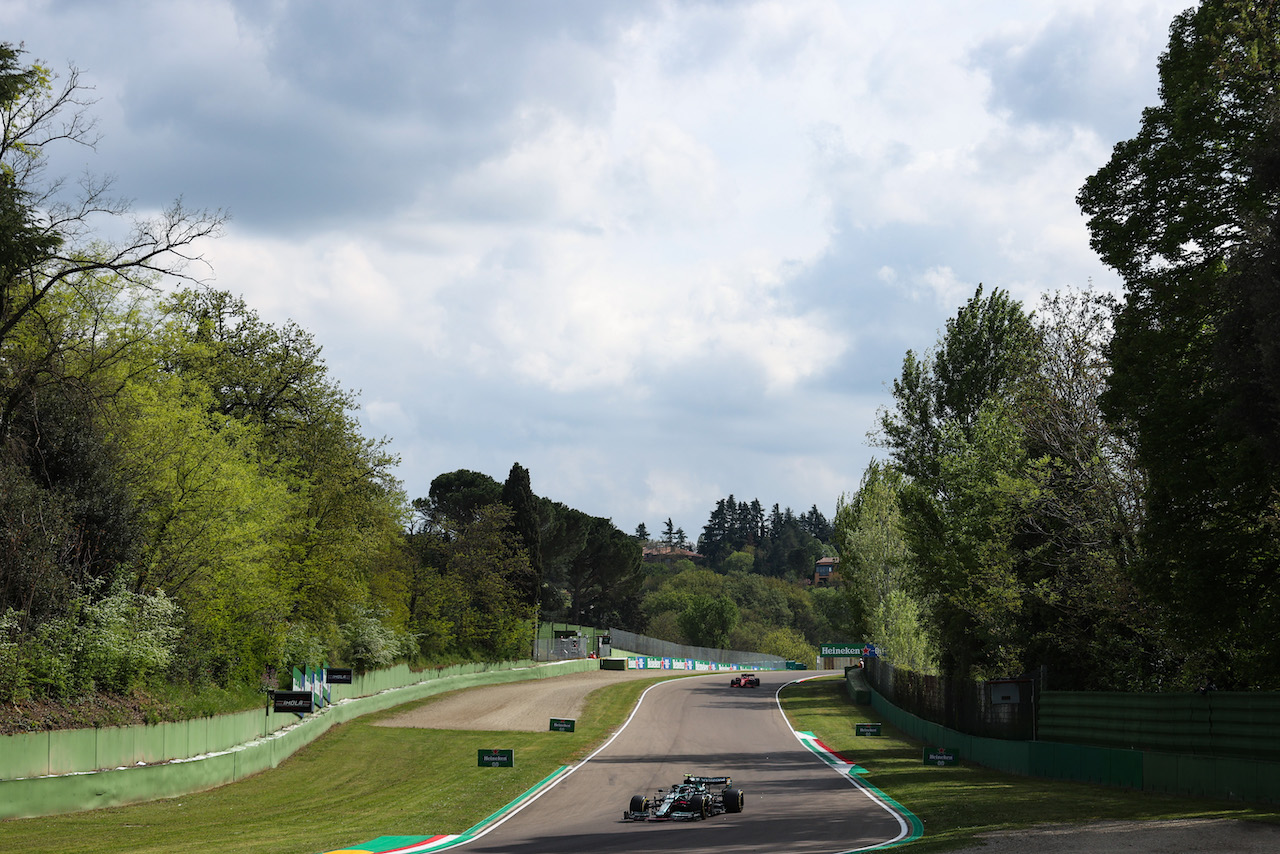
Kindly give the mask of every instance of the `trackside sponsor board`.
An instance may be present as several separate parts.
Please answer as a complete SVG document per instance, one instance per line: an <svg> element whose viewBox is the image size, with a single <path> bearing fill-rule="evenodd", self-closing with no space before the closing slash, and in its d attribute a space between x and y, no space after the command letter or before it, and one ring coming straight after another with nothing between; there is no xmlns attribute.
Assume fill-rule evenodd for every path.
<svg viewBox="0 0 1280 854"><path fill-rule="evenodd" d="M514 767L514 749L480 749L478 752L478 767Z"/></svg>
<svg viewBox="0 0 1280 854"><path fill-rule="evenodd" d="M313 708L314 696L310 690L304 691L275 691L273 697L273 711L277 713L291 713L306 714L311 712Z"/></svg>
<svg viewBox="0 0 1280 854"><path fill-rule="evenodd" d="M349 668L325 668L325 681L329 684L352 684L353 678L353 671Z"/></svg>
<svg viewBox="0 0 1280 854"><path fill-rule="evenodd" d="M820 646L820 656L825 657L843 657L862 656L869 651L866 644L829 644Z"/></svg>
<svg viewBox="0 0 1280 854"><path fill-rule="evenodd" d="M925 747L923 750L923 764L928 765L934 765L939 767L946 766L951 766L957 764L957 755L954 749L942 747Z"/></svg>
<svg viewBox="0 0 1280 854"><path fill-rule="evenodd" d="M767 664L757 663L746 664L730 663L721 663L690 659L637 656L625 658L627 669L675 670L682 671L709 672L749 670L765 670L772 669Z"/></svg>

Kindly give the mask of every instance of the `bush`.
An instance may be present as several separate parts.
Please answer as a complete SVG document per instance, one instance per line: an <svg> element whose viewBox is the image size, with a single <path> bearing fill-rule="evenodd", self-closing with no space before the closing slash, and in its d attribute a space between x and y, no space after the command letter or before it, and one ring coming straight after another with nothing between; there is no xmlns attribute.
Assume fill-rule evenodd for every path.
<svg viewBox="0 0 1280 854"><path fill-rule="evenodd" d="M293 667L319 666L328 659L327 646L322 637L309 629L305 624L290 624L285 634L281 655L279 673L289 675Z"/></svg>
<svg viewBox="0 0 1280 854"><path fill-rule="evenodd" d="M803 635L791 628L780 628L766 634L761 640L758 651L764 653L803 663L809 668L815 668L817 660L817 649L807 643Z"/></svg>
<svg viewBox="0 0 1280 854"><path fill-rule="evenodd" d="M385 625L373 611L361 608L355 615L352 620L339 626L343 644L342 659L353 668L362 672L391 665L401 658L413 657L417 649L417 636L397 631Z"/></svg>
<svg viewBox="0 0 1280 854"><path fill-rule="evenodd" d="M26 673L24 668L20 666L20 649L17 640L21 613L9 607L0 618L0 702L10 702L24 697L26 688Z"/></svg>
<svg viewBox="0 0 1280 854"><path fill-rule="evenodd" d="M107 597L85 607L82 651L78 665L80 681L91 682L101 689L116 693L126 693L132 688L146 683L168 669L181 633L182 610L160 590L151 595L133 593L118 584Z"/></svg>

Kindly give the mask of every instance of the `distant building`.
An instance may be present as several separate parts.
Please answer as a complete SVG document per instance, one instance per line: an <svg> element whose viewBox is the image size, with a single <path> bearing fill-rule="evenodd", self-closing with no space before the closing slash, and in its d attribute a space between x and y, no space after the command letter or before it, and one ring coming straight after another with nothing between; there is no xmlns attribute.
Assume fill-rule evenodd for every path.
<svg viewBox="0 0 1280 854"><path fill-rule="evenodd" d="M839 562L839 557L823 557L816 562L813 577L811 582L812 586L835 586L839 581L839 576L837 569Z"/></svg>
<svg viewBox="0 0 1280 854"><path fill-rule="evenodd" d="M642 549L644 562L656 562L671 563L679 560L686 559L695 562L702 561L703 555L683 547L668 546L664 544L651 542L644 545Z"/></svg>

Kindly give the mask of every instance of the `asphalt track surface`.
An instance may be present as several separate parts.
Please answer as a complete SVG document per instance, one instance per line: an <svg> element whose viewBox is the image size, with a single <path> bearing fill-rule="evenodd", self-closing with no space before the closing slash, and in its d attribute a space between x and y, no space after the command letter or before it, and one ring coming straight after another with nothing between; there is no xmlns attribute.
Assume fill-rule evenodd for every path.
<svg viewBox="0 0 1280 854"><path fill-rule="evenodd" d="M661 682L648 689L626 725L607 744L548 789L493 824L478 837L451 850L476 854L589 854L665 852L790 852L830 854L873 849L905 836L904 822L874 795L856 785L856 778L836 772L799 741L781 712L776 696L778 689L796 677L796 672L762 672L759 688L733 689L726 673ZM634 822L621 819L631 797L676 784L687 774L730 777L746 796L745 811L697 821Z"/></svg>

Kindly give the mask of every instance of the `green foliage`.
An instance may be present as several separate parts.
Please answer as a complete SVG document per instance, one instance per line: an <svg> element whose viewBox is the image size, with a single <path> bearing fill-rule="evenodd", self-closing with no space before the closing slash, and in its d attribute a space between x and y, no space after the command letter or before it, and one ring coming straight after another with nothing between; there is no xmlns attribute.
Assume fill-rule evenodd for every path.
<svg viewBox="0 0 1280 854"><path fill-rule="evenodd" d="M150 682L163 675L174 658L175 649L182 632L181 609L160 590L151 595L137 594L118 584L107 597L85 606L83 666L98 688L116 693L125 693L133 688Z"/></svg>
<svg viewBox="0 0 1280 854"><path fill-rule="evenodd" d="M824 554L823 544L831 538L831 526L815 506L798 518L788 507L784 512L776 504L767 516L759 499L740 503L732 495L718 501L699 539L698 550L710 568L729 572L727 562L733 559L737 569L743 560L731 556L745 552L754 556L753 568L764 574L796 580L809 577L815 560Z"/></svg>
<svg viewBox="0 0 1280 854"><path fill-rule="evenodd" d="M468 470L458 470L438 476L431 482L428 499L417 499L413 502L415 510L420 514L428 530L432 530L447 538L459 529L471 523L482 508L501 502L502 485L488 475Z"/></svg>
<svg viewBox="0 0 1280 854"><path fill-rule="evenodd" d="M741 613L750 615L753 620L769 626L793 626L795 618L789 596L794 586L780 579L751 574L739 573L723 577L721 589L735 604Z"/></svg>
<svg viewBox="0 0 1280 854"><path fill-rule="evenodd" d="M300 623L293 623L288 626L282 639L276 667L281 674L290 674L293 667L319 667L329 659L329 650L337 643L337 639L328 639L318 634L308 626Z"/></svg>
<svg viewBox="0 0 1280 854"><path fill-rule="evenodd" d="M752 571L755 563L755 555L750 551L745 550L734 552L725 559L721 569L727 574L742 573L748 573Z"/></svg>
<svg viewBox="0 0 1280 854"><path fill-rule="evenodd" d="M453 654L465 657L478 656L488 660L507 660L529 655L536 610L523 599L518 580L528 577L528 555L510 526L511 510L499 503L468 511L472 521L458 527L447 541L422 531L414 538L422 556L436 562L436 566L424 565L413 582L414 609L411 621L412 633L418 637L423 655Z"/></svg>
<svg viewBox="0 0 1280 854"><path fill-rule="evenodd" d="M693 594L678 619L678 624L683 635L691 645L713 648L726 648L729 636L739 619L737 606L726 596L711 597L704 594Z"/></svg>
<svg viewBox="0 0 1280 854"><path fill-rule="evenodd" d="M254 680L278 654L282 619L291 613L290 591L285 580L290 544L302 522L303 504L287 484L265 472L259 464L259 435L253 427L211 411L201 385L158 376L156 384L130 386L131 395L121 429L121 441L131 449L131 487L147 510L141 521L150 534L148 546L140 557L132 584L140 591L166 591L187 612L187 630L183 645L184 668L225 684L229 680Z"/></svg>
<svg viewBox="0 0 1280 854"><path fill-rule="evenodd" d="M921 358L909 350L904 359L902 373L893 383L894 408L881 411L879 419L880 441L890 449L894 466L915 483L936 495L945 487L940 470L948 441L968 441L988 400L1011 402L1034 367L1038 336L1020 304L999 288L984 298L981 284L972 298L948 322L934 352Z"/></svg>
<svg viewBox="0 0 1280 854"><path fill-rule="evenodd" d="M1029 454L1025 475L1030 485L1022 506L1023 577L1026 591L1022 641L1026 667L1047 666L1055 685L1098 690L1151 690L1168 684L1170 658L1148 601L1138 591L1132 569L1138 560L1137 532L1142 526L1144 482L1135 464L1133 450L1121 432L1109 428L1098 403L1111 369L1105 354L1114 302L1109 296L1064 291L1043 298L1035 316L1043 345L1040 371L1032 379L1020 419Z"/></svg>
<svg viewBox="0 0 1280 854"><path fill-rule="evenodd" d="M1134 448L1137 465L1147 478L1135 578L1165 620L1165 634L1197 681L1210 672L1221 687L1276 687L1280 602L1274 594L1280 561L1277 495L1280 491L1280 310L1276 284L1280 271L1280 125L1276 120L1276 84L1280 76L1280 36L1271 5L1243 0L1209 0L1175 18L1159 67L1161 103L1144 111L1137 135L1117 145L1109 162L1086 181L1077 199L1088 218L1093 247L1124 278L1126 294L1110 347L1114 371L1102 400L1108 417Z"/></svg>
<svg viewBox="0 0 1280 854"><path fill-rule="evenodd" d="M363 608L357 610L350 620L342 624L339 629L343 641L339 659L360 672L387 667L404 658L413 656L416 652L417 640L414 636L396 631L387 625L373 612Z"/></svg>
<svg viewBox="0 0 1280 854"><path fill-rule="evenodd" d="M637 618L639 593L643 578L641 546L613 525L609 519L588 516L583 522L586 534L582 548L567 562L566 587L570 595L574 622L585 621L592 625L612 625L622 627L633 626Z"/></svg>
<svg viewBox="0 0 1280 854"><path fill-rule="evenodd" d="M9 702L25 694L26 672L20 667L19 630L19 614L10 607L0 614L0 701Z"/></svg>
<svg viewBox="0 0 1280 854"><path fill-rule="evenodd" d="M0 700L49 699L63 701L95 690L120 693L151 685L167 675L182 628L180 609L163 594L149 596L134 593L118 584L108 594L100 598L78 597L61 615L41 620L31 632L22 630L21 614L9 608L0 620Z"/></svg>
<svg viewBox="0 0 1280 854"><path fill-rule="evenodd" d="M536 498L532 491L528 470L516 463L512 467L502 490L501 501L512 510L512 529L518 537L529 559L530 569L527 577L516 581L523 589L522 596L527 603L536 606L541 602L542 577L541 538L540 523Z"/></svg>
<svg viewBox="0 0 1280 854"><path fill-rule="evenodd" d="M848 641L867 641L882 647L897 664L921 672L933 672L937 655L922 622L925 614L918 589L914 554L907 541L899 495L905 484L899 471L873 460L866 471L860 488L850 501L841 500L837 508L834 537L841 553L841 572L846 584L838 591L831 591L844 605L843 635Z"/></svg>
<svg viewBox="0 0 1280 854"><path fill-rule="evenodd" d="M815 606L815 594L836 593L832 590L812 590L802 583L741 571L725 575L688 563L684 570L674 575L651 578L651 589L644 595L641 608L646 621L645 634L673 642L749 651L761 651L761 638L774 629L783 628L793 631L811 644L832 640L833 625L827 611Z"/></svg>
<svg viewBox="0 0 1280 854"><path fill-rule="evenodd" d="M894 383L895 410L880 413L880 437L906 481L897 491L902 533L913 563L910 582L900 586L927 605L923 610L943 670L952 673L986 672L994 675L1019 666L1022 651L1012 630L1022 605L1023 585L1018 573L1019 506L1029 487L1022 473L1027 455L1023 433L1016 416L1040 357L1038 333L1019 304L999 289L984 298L982 286L948 323L933 355L921 360L908 351L901 376ZM881 546L892 544L892 530L881 525ZM884 574L885 554L876 557ZM884 588L877 601L887 602Z"/></svg>
<svg viewBox="0 0 1280 854"><path fill-rule="evenodd" d="M759 644L758 651L765 654L779 656L786 659L803 663L807 668L817 667L817 648L807 642L805 638L794 629L783 627L773 629L764 635Z"/></svg>

